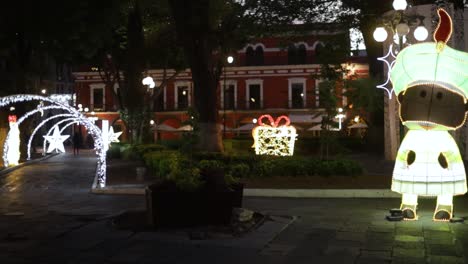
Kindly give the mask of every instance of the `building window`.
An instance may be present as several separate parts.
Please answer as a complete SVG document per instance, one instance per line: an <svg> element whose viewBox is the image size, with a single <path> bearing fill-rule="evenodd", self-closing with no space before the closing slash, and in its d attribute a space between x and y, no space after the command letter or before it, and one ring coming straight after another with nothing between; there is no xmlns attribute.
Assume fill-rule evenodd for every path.
<svg viewBox="0 0 468 264"><path fill-rule="evenodd" d="M296 62L297 60L297 64L306 64L307 62L307 53L306 46L304 44L300 44L297 49L297 57Z"/></svg>
<svg viewBox="0 0 468 264"><path fill-rule="evenodd" d="M320 42L316 42L315 49L314 48L315 57L316 61L320 63L322 63L326 61L325 54L324 55L325 46L324 44Z"/></svg>
<svg viewBox="0 0 468 264"><path fill-rule="evenodd" d="M296 64L297 52L296 46L294 44L290 44L288 48L288 64L290 65L294 65Z"/></svg>
<svg viewBox="0 0 468 264"><path fill-rule="evenodd" d="M90 84L91 91L90 99L91 97L91 104L90 108L94 111L104 111L105 109L105 85L103 84L92 84L91 86Z"/></svg>
<svg viewBox="0 0 468 264"><path fill-rule="evenodd" d="M231 80L226 82L225 86L224 85L224 81L221 82L221 87L226 87L225 88L225 90L221 89L221 94L220 96L221 100L220 102L221 108L228 110L234 110L237 106L237 101L236 97L237 93L237 86L236 81Z"/></svg>
<svg viewBox="0 0 468 264"><path fill-rule="evenodd" d="M259 109L263 108L263 80L247 80L246 83L247 83L246 88L247 86L246 97L246 105L248 109Z"/></svg>
<svg viewBox="0 0 468 264"><path fill-rule="evenodd" d="M300 45L291 44L288 48L288 64L292 65L305 64L306 64L307 60L307 49L305 44L298 44Z"/></svg>
<svg viewBox="0 0 468 264"><path fill-rule="evenodd" d="M190 105L191 98L190 87L190 83L186 82L184 83L176 83L175 88L175 103L176 109L178 109L182 110L187 109Z"/></svg>
<svg viewBox="0 0 468 264"><path fill-rule="evenodd" d="M257 44L255 50L252 46L248 46L246 49L246 66L259 66L264 65L264 50L262 45L261 44Z"/></svg>
<svg viewBox="0 0 468 264"><path fill-rule="evenodd" d="M162 91L159 90L153 91L156 92L156 96L154 102L154 109L156 109L156 111L164 111L166 108L166 87L165 85L162 89ZM159 87L160 85L160 84L156 86Z"/></svg>
<svg viewBox="0 0 468 264"><path fill-rule="evenodd" d="M289 85L288 90L288 107L291 108L305 108L306 106L306 79L304 78L293 78L288 80Z"/></svg>
<svg viewBox="0 0 468 264"><path fill-rule="evenodd" d="M257 46L255 50L255 65L258 66L264 65L264 54L262 46Z"/></svg>
<svg viewBox="0 0 468 264"><path fill-rule="evenodd" d="M246 50L246 66L254 66L255 64L255 54L254 50L252 46L248 46Z"/></svg>

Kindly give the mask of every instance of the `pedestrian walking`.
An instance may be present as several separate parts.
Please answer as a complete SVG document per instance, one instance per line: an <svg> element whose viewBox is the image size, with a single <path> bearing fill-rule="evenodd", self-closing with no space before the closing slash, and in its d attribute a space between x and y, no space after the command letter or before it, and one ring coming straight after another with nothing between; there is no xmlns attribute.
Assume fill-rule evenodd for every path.
<svg viewBox="0 0 468 264"><path fill-rule="evenodd" d="M82 142L82 138L81 133L77 132L75 132L73 138L73 154L75 155L79 155L79 150L81 146Z"/></svg>

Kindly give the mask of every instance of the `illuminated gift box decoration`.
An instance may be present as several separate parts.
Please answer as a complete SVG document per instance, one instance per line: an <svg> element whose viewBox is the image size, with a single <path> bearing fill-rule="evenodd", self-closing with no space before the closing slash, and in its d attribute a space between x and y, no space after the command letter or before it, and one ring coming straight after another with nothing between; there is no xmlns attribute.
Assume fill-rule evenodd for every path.
<svg viewBox="0 0 468 264"><path fill-rule="evenodd" d="M297 136L295 127L290 125L290 119L286 116L280 116L275 121L271 115L263 115L258 118L258 126L252 130L252 135L254 139L254 143L252 147L254 148L257 155L289 156L293 156L295 140ZM268 120L268 124L263 122L264 118ZM283 124L280 123L284 120Z"/></svg>
<svg viewBox="0 0 468 264"><path fill-rule="evenodd" d="M438 13L440 20L434 35L435 42L429 42L413 45L401 50L391 71L391 79L395 92L398 97L400 118L403 124L409 129L402 142L396 158L392 181L391 190L402 194L402 202L400 208L403 212L403 216L409 220L417 220L416 210L418 196L437 196L437 205L432 219L445 221L453 218L453 196L467 193L466 176L462 159L456 143L448 131L457 129L464 124L466 118L468 90L468 53L453 49L446 45L452 33L452 27L451 18L445 10L439 8Z"/></svg>

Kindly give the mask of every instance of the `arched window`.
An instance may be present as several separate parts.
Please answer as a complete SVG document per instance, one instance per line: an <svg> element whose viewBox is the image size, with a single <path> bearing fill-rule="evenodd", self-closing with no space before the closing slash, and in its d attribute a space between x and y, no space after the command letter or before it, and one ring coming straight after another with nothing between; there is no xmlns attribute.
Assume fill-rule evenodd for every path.
<svg viewBox="0 0 468 264"><path fill-rule="evenodd" d="M255 50L255 60L254 65L263 65L264 63L264 54L262 46L257 46Z"/></svg>
<svg viewBox="0 0 468 264"><path fill-rule="evenodd" d="M297 59L297 50L295 45L294 44L290 44L288 48L288 64L292 65L297 64L296 57Z"/></svg>
<svg viewBox="0 0 468 264"><path fill-rule="evenodd" d="M300 44L297 49L297 56L296 63L299 64L306 64L307 62L307 55L306 46L304 44Z"/></svg>
<svg viewBox="0 0 468 264"><path fill-rule="evenodd" d="M255 65L255 54L254 50L252 46L249 46L246 50L246 66L251 66Z"/></svg>
<svg viewBox="0 0 468 264"><path fill-rule="evenodd" d="M326 53L324 51L325 46L321 43L317 43L317 45L315 47L315 60L320 63L324 61L325 58L323 57L326 56L322 53Z"/></svg>

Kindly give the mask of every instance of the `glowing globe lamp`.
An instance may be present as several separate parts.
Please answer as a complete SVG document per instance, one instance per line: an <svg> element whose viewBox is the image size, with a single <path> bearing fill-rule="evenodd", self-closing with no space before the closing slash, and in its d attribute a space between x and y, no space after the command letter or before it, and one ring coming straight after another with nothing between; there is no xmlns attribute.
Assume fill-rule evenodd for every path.
<svg viewBox="0 0 468 264"><path fill-rule="evenodd" d="M378 42L383 42L387 39L388 35L387 31L382 27L377 27L374 32L373 35L374 39Z"/></svg>
<svg viewBox="0 0 468 264"><path fill-rule="evenodd" d="M414 36L416 40L421 41L425 41L427 39L428 35L428 30L423 26L418 26L415 30L414 32Z"/></svg>
<svg viewBox="0 0 468 264"><path fill-rule="evenodd" d="M407 1L405 0L394 0L393 3L393 8L396 10L405 10L407 7Z"/></svg>

